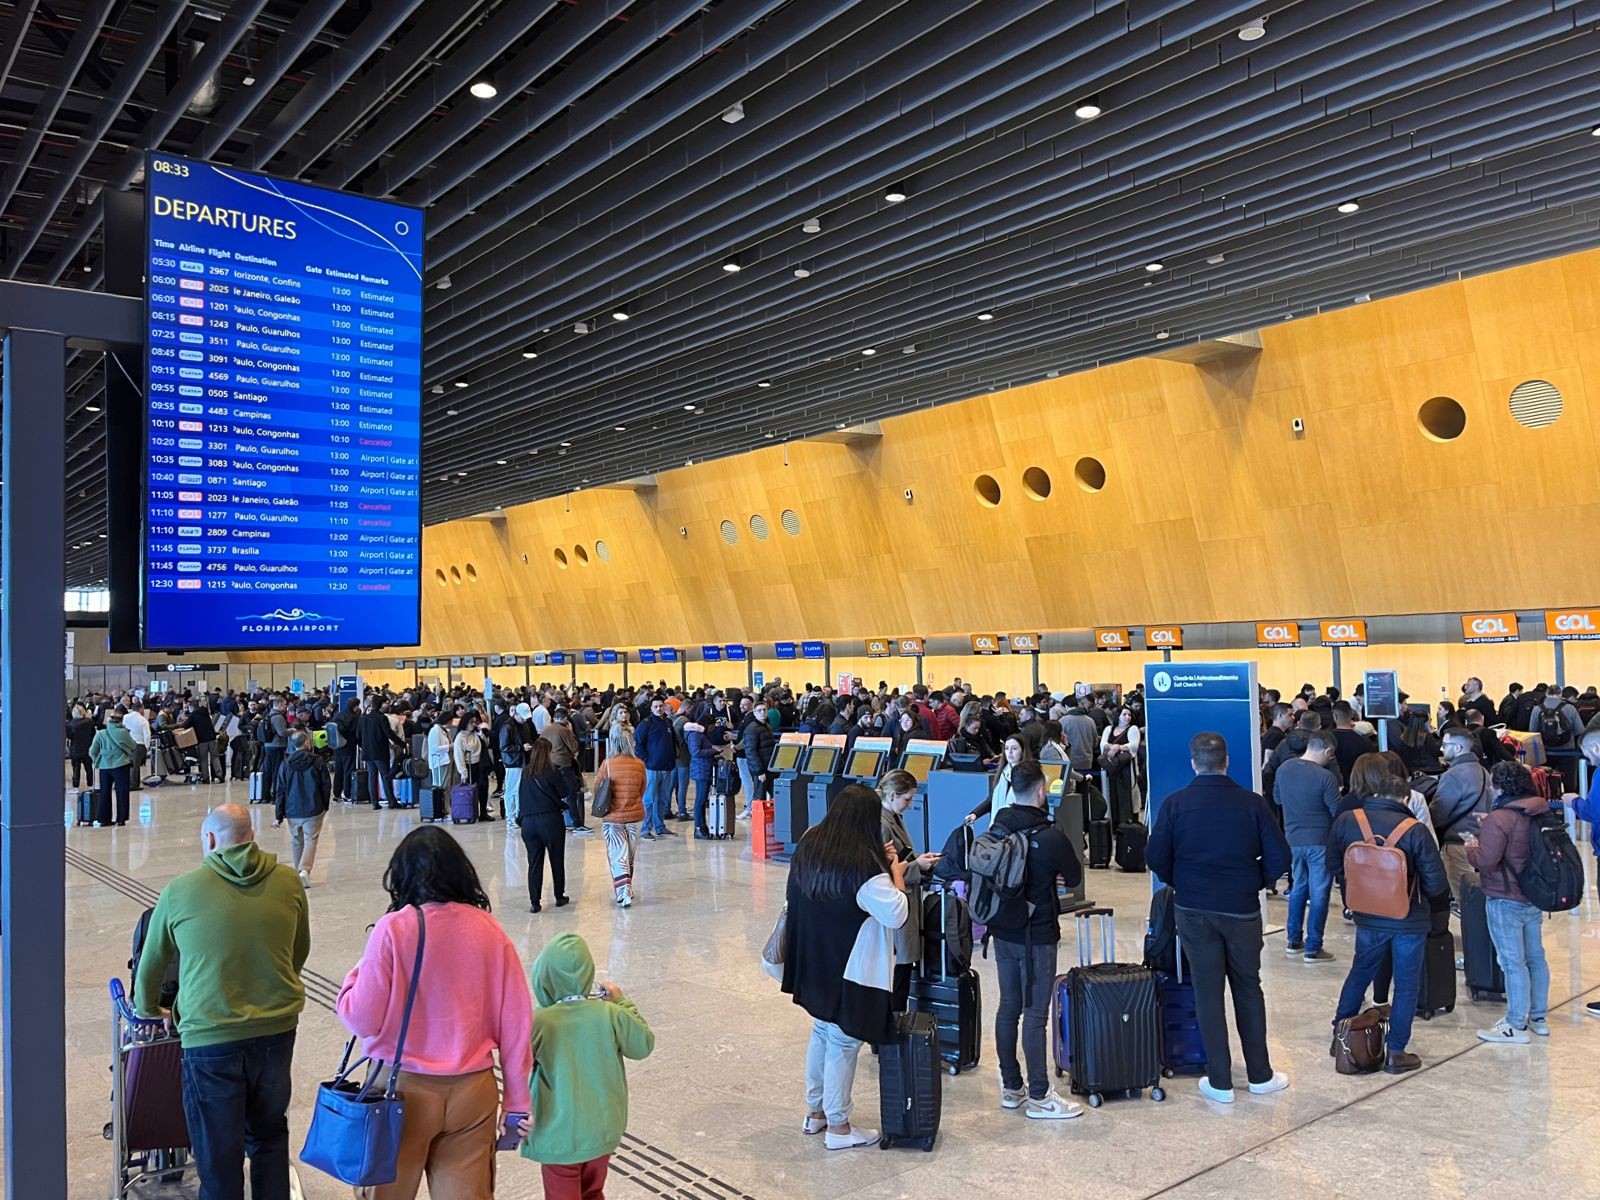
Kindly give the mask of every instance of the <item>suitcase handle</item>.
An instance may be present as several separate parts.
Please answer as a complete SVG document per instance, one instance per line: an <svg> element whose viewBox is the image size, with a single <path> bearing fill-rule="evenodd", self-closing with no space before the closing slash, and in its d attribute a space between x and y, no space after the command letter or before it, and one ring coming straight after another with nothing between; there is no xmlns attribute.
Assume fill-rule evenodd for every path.
<svg viewBox="0 0 1600 1200"><path fill-rule="evenodd" d="M1085 935L1090 932L1086 923L1097 919L1100 926L1102 961L1108 963L1114 961L1114 909L1103 907L1094 907L1074 913L1080 967L1091 965L1090 939Z"/></svg>

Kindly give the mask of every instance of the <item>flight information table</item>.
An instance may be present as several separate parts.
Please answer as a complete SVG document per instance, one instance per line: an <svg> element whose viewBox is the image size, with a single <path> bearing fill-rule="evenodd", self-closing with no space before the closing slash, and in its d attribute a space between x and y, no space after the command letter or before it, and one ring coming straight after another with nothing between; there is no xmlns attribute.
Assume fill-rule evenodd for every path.
<svg viewBox="0 0 1600 1200"><path fill-rule="evenodd" d="M420 630L420 421L422 378L422 214L411 208L165 155L147 157L148 263L147 442L142 611L145 645L155 648L311 648L416 644Z"/></svg>

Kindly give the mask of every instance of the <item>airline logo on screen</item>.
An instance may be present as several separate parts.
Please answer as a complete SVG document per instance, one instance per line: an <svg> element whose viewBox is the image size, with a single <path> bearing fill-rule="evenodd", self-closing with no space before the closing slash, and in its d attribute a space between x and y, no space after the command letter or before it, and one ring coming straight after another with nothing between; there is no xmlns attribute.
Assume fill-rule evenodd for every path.
<svg viewBox="0 0 1600 1200"><path fill-rule="evenodd" d="M1466 644L1475 644L1513 642L1520 640L1519 628L1516 613L1509 612L1465 614L1461 617L1463 639Z"/></svg>
<svg viewBox="0 0 1600 1200"><path fill-rule="evenodd" d="M1145 634L1146 648L1155 649L1181 649L1183 645L1183 635L1182 628L1177 626L1147 627Z"/></svg>
<svg viewBox="0 0 1600 1200"><path fill-rule="evenodd" d="M891 653L891 639L885 637L867 639L865 643L866 656L870 658L888 657Z"/></svg>
<svg viewBox="0 0 1600 1200"><path fill-rule="evenodd" d="M1009 636L1012 653L1040 653L1040 635L1035 633L1027 634L1014 633Z"/></svg>
<svg viewBox="0 0 1600 1200"><path fill-rule="evenodd" d="M1587 641L1600 640L1600 609L1547 611L1545 615L1546 635L1548 640L1556 641L1577 640Z"/></svg>
<svg viewBox="0 0 1600 1200"><path fill-rule="evenodd" d="M1260 622L1256 624L1257 634L1257 644L1259 648L1291 648L1301 646L1298 622Z"/></svg>
<svg viewBox="0 0 1600 1200"><path fill-rule="evenodd" d="M1367 623L1365 619L1345 619L1347 620L1320 621L1320 642L1325 647L1340 646L1363 647L1368 644L1367 631Z"/></svg>
<svg viewBox="0 0 1600 1200"><path fill-rule="evenodd" d="M902 637L897 640L897 648L900 656L922 656L924 652L924 639L920 637Z"/></svg>
<svg viewBox="0 0 1600 1200"><path fill-rule="evenodd" d="M241 615L234 618L239 633L337 633L341 628L345 618L307 610L300 607L280 605L268 612Z"/></svg>
<svg viewBox="0 0 1600 1200"><path fill-rule="evenodd" d="M1095 644L1097 651L1119 652L1131 649L1130 631L1126 628L1097 628L1093 631Z"/></svg>
<svg viewBox="0 0 1600 1200"><path fill-rule="evenodd" d="M1000 650L998 635L990 634L978 634L970 636L971 649L973 653L983 655L998 654Z"/></svg>

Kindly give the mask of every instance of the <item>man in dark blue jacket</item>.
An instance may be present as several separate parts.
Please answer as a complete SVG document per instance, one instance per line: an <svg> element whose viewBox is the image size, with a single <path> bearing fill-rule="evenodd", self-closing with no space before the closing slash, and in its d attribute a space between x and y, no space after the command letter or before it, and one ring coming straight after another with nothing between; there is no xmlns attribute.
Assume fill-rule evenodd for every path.
<svg viewBox="0 0 1600 1200"><path fill-rule="evenodd" d="M651 838L662 836L676 836L676 831L669 829L665 821L671 793L672 781L677 765L677 739L671 724L664 716L664 701L658 697L649 701L649 714L639 722L634 732L635 750L645 766L646 776L644 837Z"/></svg>
<svg viewBox="0 0 1600 1200"><path fill-rule="evenodd" d="M324 816L328 810L331 785L328 768L312 750L310 734L302 730L294 730L287 737L288 752L279 770L274 789L275 825L288 821L291 829L291 862L304 887L310 888L310 877Z"/></svg>
<svg viewBox="0 0 1600 1200"><path fill-rule="evenodd" d="M1350 845L1365 840L1356 812L1363 813L1374 837L1386 839L1403 822L1413 822L1395 844L1406 855L1410 898L1408 915L1397 919L1352 910L1357 932L1354 957L1340 996L1335 1022L1358 1015L1369 987L1392 955L1393 994L1386 1046L1385 1072L1395 1075L1419 1069L1421 1058L1406 1051L1417 1006L1426 943L1435 910L1428 897L1448 897L1449 886L1442 858L1429 830L1415 820L1409 806L1410 781L1391 772L1381 758L1371 755L1358 762L1351 775L1350 795L1368 797L1359 808L1344 812L1333 822L1327 852L1341 890L1346 887L1344 856Z"/></svg>
<svg viewBox="0 0 1600 1200"><path fill-rule="evenodd" d="M1233 1103L1231 1048L1223 1002L1224 980L1229 985L1251 1093L1266 1094L1288 1087L1287 1076L1272 1069L1266 1038L1266 1013L1259 975L1263 936L1259 896L1267 881L1281 877L1290 866L1290 849L1265 799L1227 776L1228 750L1222 735L1203 731L1189 741L1194 782L1164 799L1147 848L1147 863L1154 874L1174 889L1176 927L1195 985L1197 1015L1208 1060L1207 1074L1198 1083L1208 1100Z"/></svg>

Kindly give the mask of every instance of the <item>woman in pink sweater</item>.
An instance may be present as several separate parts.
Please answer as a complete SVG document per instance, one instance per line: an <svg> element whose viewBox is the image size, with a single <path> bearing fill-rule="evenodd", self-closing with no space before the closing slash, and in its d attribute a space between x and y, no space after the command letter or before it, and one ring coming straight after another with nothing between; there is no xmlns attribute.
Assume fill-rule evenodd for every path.
<svg viewBox="0 0 1600 1200"><path fill-rule="evenodd" d="M338 1014L369 1056L385 1062L393 1060L418 944L417 904L422 907L426 927L423 960L397 1088L405 1103L405 1121L396 1182L360 1191L363 1200L414 1200L425 1173L431 1200L477 1200L492 1195L496 1141L530 1111L532 1005L526 976L515 948L495 920L472 862L443 828L425 825L409 833L395 850L383 880L392 904L373 929L361 961L349 972L338 998ZM505 1114L499 1114L499 1091L493 1071L497 1051L505 1083Z"/></svg>

